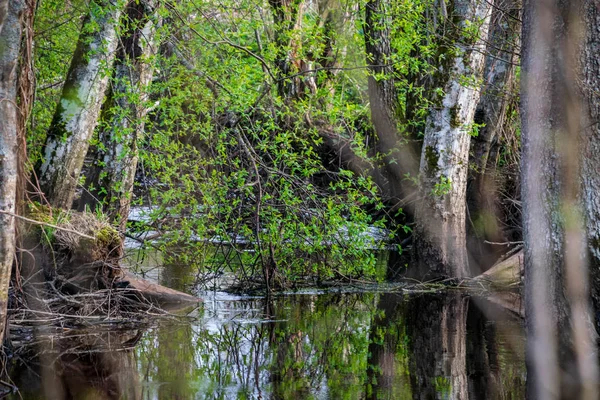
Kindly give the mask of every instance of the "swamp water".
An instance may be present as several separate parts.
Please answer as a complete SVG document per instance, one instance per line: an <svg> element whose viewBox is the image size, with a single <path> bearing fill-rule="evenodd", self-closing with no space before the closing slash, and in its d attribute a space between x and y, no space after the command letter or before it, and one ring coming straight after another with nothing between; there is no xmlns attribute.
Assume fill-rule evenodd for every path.
<svg viewBox="0 0 600 400"><path fill-rule="evenodd" d="M270 302L261 297L235 296L222 292L199 292L205 303L184 318L169 318L144 329L126 328L104 332L100 329L68 330L34 337L29 349L21 349L9 376L21 392L8 397L14 399L287 399L305 398L326 399L521 399L525 397L524 337L522 323L513 314L485 299L454 292L428 294L397 290L393 292L352 291L347 288L343 293L313 291L275 296ZM164 269L157 277L161 283L174 287L181 286L181 273Z"/></svg>

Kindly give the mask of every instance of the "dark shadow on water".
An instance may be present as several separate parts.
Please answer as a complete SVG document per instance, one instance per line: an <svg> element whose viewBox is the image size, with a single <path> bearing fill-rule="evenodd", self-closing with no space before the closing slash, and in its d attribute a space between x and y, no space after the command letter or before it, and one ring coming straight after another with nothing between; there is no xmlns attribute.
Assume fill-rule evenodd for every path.
<svg viewBox="0 0 600 400"><path fill-rule="evenodd" d="M71 330L63 334L39 332L35 341L18 349L10 374L14 384L18 387L20 392L11 398L19 399L140 399L142 389L133 348L143 333L139 331L101 332L86 329L86 330Z"/></svg>
<svg viewBox="0 0 600 400"><path fill-rule="evenodd" d="M194 321L170 321L145 331L138 343L134 332L110 332L76 336L55 335L30 348L22 347L10 375L25 399L235 399L260 398L283 399L306 398L341 399L524 399L525 375L522 325L511 314L483 299L469 297L459 293L433 294L379 293L312 294L277 296L269 304L263 298L235 297L220 292L205 295L205 306Z"/></svg>

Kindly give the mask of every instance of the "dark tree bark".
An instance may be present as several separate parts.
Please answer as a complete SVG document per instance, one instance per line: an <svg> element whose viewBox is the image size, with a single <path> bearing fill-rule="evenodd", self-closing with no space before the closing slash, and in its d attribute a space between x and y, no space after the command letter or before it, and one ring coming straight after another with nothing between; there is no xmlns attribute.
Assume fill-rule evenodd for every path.
<svg viewBox="0 0 600 400"><path fill-rule="evenodd" d="M596 331L600 331L600 124L600 98L598 92L600 85L600 47L598 43L600 39L600 11L596 2L592 1L585 1L583 9L583 24L586 28L581 56L580 55L581 71L582 93L586 109L585 123L583 132L582 149L581 153L582 161L581 177L583 189L582 197L585 209L585 225L587 229L587 236L591 294L594 311Z"/></svg>
<svg viewBox="0 0 600 400"><path fill-rule="evenodd" d="M494 167L496 161L489 159L493 144L497 141L504 127L507 108L514 86L515 68L519 62L517 48L519 44L520 34L519 14L520 4L519 0L496 0L491 11L489 38L487 42L482 95L476 110L475 122L486 125L479 129L478 135L473 138L472 143L473 154L472 158L475 179L483 179L488 169ZM485 188L485 184L475 181L476 189L481 190Z"/></svg>
<svg viewBox="0 0 600 400"><path fill-rule="evenodd" d="M305 60L300 56L301 48L301 44L296 41L294 37L294 32L300 28L302 22L303 8L305 5L303 0L269 0L274 20L274 37L276 48L276 56L275 60L277 85L277 91L279 95L286 100L290 100L302 97L307 86L314 92L314 82L306 81L306 77L299 75L304 70L308 69Z"/></svg>
<svg viewBox="0 0 600 400"><path fill-rule="evenodd" d="M48 133L44 149L44 160L35 168L43 194L52 206L65 209L71 208L79 178L92 134L97 123L102 103L110 74L109 70L113 61L117 44L116 26L118 25L121 12L116 0L97 0L90 3L90 12L84 21L83 28L68 73L61 97Z"/></svg>
<svg viewBox="0 0 600 400"><path fill-rule="evenodd" d="M598 79L597 59L588 57L588 51L597 47L597 21L592 19L583 24L580 13L583 5L588 12L587 17L596 12L594 1L529 0L524 2L521 98L522 143L522 173L523 221L525 248L525 307L527 327L528 398L594 398L597 394L597 359L588 356L595 352L595 339L588 308L589 293L587 286L583 216L579 198L594 188L585 175L592 169L595 173L598 164L583 157L583 178L580 182L580 145L586 107L583 103L577 83L581 81L579 67L583 67L583 79L592 82ZM584 139L584 151L589 151L591 142ZM589 31L582 38L581 26L586 26ZM594 217L588 214L588 224L593 224ZM589 101L588 108L593 109L594 101ZM584 199L589 214L589 199ZM578 54L583 42L583 56ZM593 235L589 243L594 246Z"/></svg>
<svg viewBox="0 0 600 400"><path fill-rule="evenodd" d="M497 180L503 178L498 176L497 166L501 136L505 130L510 104L516 94L515 67L519 64L518 51L520 36L520 0L497 0L491 14L489 39L486 50L487 56L485 63L482 93L480 101L475 112L474 123L483 125L471 141L471 151L469 163L469 184L467 196L470 218L472 222L469 237L469 251L471 258L481 269L475 273L482 272L494 263L500 254L506 251L506 246L495 246L483 243L484 241L497 242L509 241L498 222L502 219L501 211L498 206L498 187Z"/></svg>
<svg viewBox="0 0 600 400"><path fill-rule="evenodd" d="M26 5L24 0L1 0L0 5L0 212L0 343L3 341L7 308L8 292L15 253L15 217L17 197L18 146L17 70L23 29L22 18Z"/></svg>
<svg viewBox="0 0 600 400"><path fill-rule="evenodd" d="M390 13L390 5L388 0L369 0L365 6L364 27L367 65L369 65L368 92L372 120L377 138L375 148L376 152L382 156L382 163L378 165L380 180L385 178L385 183L379 185L386 200L395 208L400 208L404 206L407 199L416 190L410 178L416 177L418 170L417 152L415 143L399 129L400 113L398 94L395 87L394 69L391 63L392 50L391 43L391 26L393 22ZM411 208L404 211L411 216Z"/></svg>

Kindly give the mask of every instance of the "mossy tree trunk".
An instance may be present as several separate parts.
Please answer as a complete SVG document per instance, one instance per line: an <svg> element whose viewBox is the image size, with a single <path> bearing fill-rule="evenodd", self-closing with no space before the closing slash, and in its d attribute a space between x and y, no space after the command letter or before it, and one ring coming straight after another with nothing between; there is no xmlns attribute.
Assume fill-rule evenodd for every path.
<svg viewBox="0 0 600 400"><path fill-rule="evenodd" d="M306 66L305 61L301 55L301 44L297 39L296 35L301 27L303 14L303 9L305 5L303 0L269 0L272 12L274 23L274 38L276 47L275 64L276 68L275 77L277 80L277 92L283 99L288 100L295 99L301 97L307 84L312 91L314 88L314 82L305 82L303 77L299 75Z"/></svg>
<svg viewBox="0 0 600 400"><path fill-rule="evenodd" d="M94 164L87 182L90 189L81 197L80 208L85 205L95 208L96 202L100 201L111 218L119 224L120 230L124 231L129 213L134 182L138 161L138 143L144 133L144 123L148 108L148 87L153 75L153 58L157 50L155 41L156 17L156 1L130 1L125 10L125 31L120 40L114 67L113 83L104 106L107 117L106 125L100 132L99 140L100 144Z"/></svg>
<svg viewBox="0 0 600 400"><path fill-rule="evenodd" d="M116 31L121 13L119 2L115 0L96 0L89 3L90 10L85 20L63 89L61 97L48 133L44 149L44 159L36 168L37 176L43 193L52 206L67 209L71 207L80 174L94 129L97 124L102 102L108 82L117 44L117 35Z"/></svg>
<svg viewBox="0 0 600 400"><path fill-rule="evenodd" d="M484 54L487 40L492 6L490 2L481 0L456 0L448 11L448 21L444 24L443 41L439 43L440 54L445 61L439 66L435 84L442 89L443 93L431 110L427 118L421 155L419 199L416 209L417 224L414 251L422 276L462 278L470 275L466 244L466 198L469 151L472 125L476 107L480 98L479 84L481 80L485 58Z"/></svg>
<svg viewBox="0 0 600 400"><path fill-rule="evenodd" d="M18 130L17 85L17 70L21 44L22 32L22 15L25 10L26 5L24 0L0 0L0 100L0 154L0 210L4 213L0 214L0 344L4 338L5 320L7 309L8 292L15 253L15 218L11 215L16 212L18 146L17 141Z"/></svg>

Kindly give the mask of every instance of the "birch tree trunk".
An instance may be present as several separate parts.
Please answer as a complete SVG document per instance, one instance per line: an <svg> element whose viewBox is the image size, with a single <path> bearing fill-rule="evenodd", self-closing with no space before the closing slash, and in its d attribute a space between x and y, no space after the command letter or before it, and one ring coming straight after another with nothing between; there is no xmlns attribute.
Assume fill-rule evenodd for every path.
<svg viewBox="0 0 600 400"><path fill-rule="evenodd" d="M71 207L80 174L93 132L97 122L108 81L117 43L116 28L119 22L121 11L117 0L97 0L90 3L90 12L84 21L83 28L68 73L61 97L48 133L44 149L44 159L36 168L41 190L52 206L67 209Z"/></svg>
<svg viewBox="0 0 600 400"><path fill-rule="evenodd" d="M102 202L111 219L119 223L120 230L124 232L129 213L138 161L138 142L142 138L148 106L147 102L148 98L147 88L153 76L153 57L157 50L155 40L156 17L154 13L156 6L155 1L130 1L125 10L127 28L120 40L114 67L114 75L112 88L104 106L109 116L107 126L100 131L100 147L88 181L91 185L90 191L92 195L83 195L80 204L94 205L96 201Z"/></svg>
<svg viewBox="0 0 600 400"><path fill-rule="evenodd" d="M0 0L0 7L0 212L0 266L0 343L2 343L4 336L9 284L15 253L15 218L11 215L16 212L18 146L17 141L18 130L17 85L17 71L22 35L22 15L26 6L24 0Z"/></svg>
<svg viewBox="0 0 600 400"><path fill-rule="evenodd" d="M436 82L444 93L437 106L432 108L426 123L420 163L420 199L416 210L417 226L416 231L415 256L423 275L430 277L443 277L462 278L470 275L466 245L466 194L471 125L480 96L479 86L485 61L484 52L488 34L492 3L484 0L456 0L452 10L448 10L447 30L444 43L439 44L441 51L445 51L446 66L441 64ZM479 29L475 36L466 33L469 25L476 25Z"/></svg>

